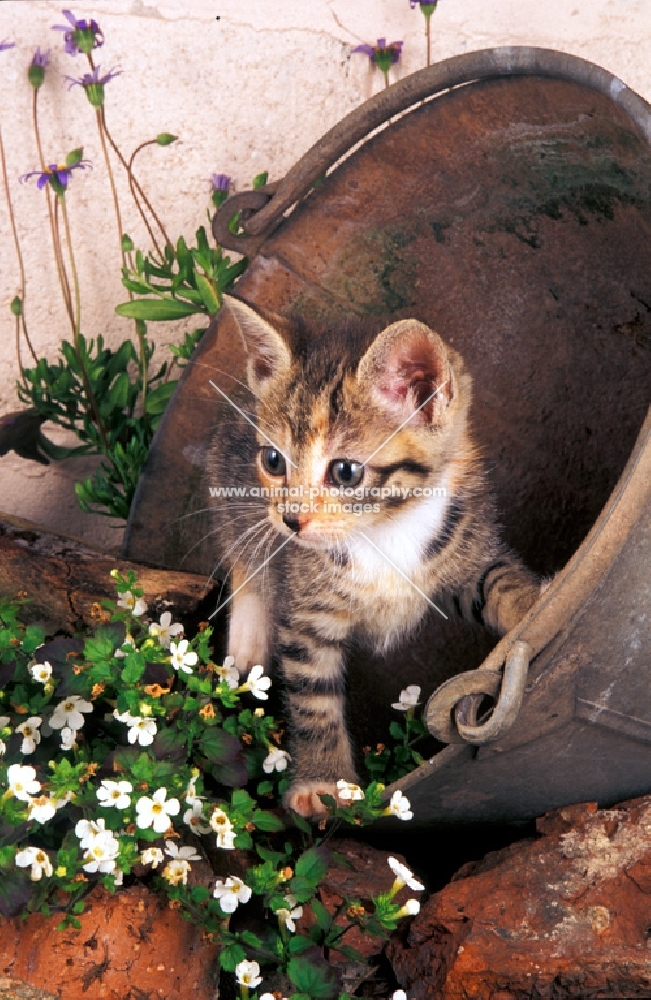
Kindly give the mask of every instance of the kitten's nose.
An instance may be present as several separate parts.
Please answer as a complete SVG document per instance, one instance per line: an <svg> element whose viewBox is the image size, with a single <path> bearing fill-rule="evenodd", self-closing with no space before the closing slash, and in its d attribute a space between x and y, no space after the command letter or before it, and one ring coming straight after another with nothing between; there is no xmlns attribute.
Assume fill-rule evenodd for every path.
<svg viewBox="0 0 651 1000"><path fill-rule="evenodd" d="M298 519L285 515L283 515L283 521L286 526L291 530L298 533L300 529L300 524Z"/></svg>

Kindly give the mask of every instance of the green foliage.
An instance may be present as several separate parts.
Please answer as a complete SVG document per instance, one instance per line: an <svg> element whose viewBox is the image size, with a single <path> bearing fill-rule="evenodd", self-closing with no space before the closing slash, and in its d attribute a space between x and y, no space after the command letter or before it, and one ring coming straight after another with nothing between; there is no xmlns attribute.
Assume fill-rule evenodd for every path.
<svg viewBox="0 0 651 1000"><path fill-rule="evenodd" d="M277 754L278 726L234 675L211 659L210 628L171 647L164 631L171 622L148 623L143 593L133 573L112 572L119 600L103 602L105 622L82 640L47 640L41 628L20 623L21 601L0 601L0 656L6 681L0 695L1 737L5 751L0 763L0 914L8 918L18 914L63 912L59 928L79 927L87 893L97 882L112 893L128 880L145 879L220 943L220 967L240 977L244 970L284 971L294 987L293 999L329 1000L340 995L338 977L326 958L333 947L353 962L363 958L343 940L352 926L383 937L398 924L403 909L393 900L400 884L370 902L346 898L334 913L323 904L320 892L333 857L327 838L300 816L289 826L278 800L286 786L285 757ZM206 836L227 852L239 847L249 852L243 879L216 879L212 888L187 879ZM364 792L358 788L350 804L328 800L332 820L358 826L388 813L383 784L372 782ZM252 912L264 915L264 924L231 923L233 884L241 907L257 896ZM28 718L41 737L33 746L25 746L19 727ZM169 810L159 824L152 808L157 801ZM263 763L275 759L283 770L266 773ZM38 783L25 794L20 788L33 779ZM299 922L309 908L312 917L303 925ZM74 731L65 738L64 722Z"/></svg>

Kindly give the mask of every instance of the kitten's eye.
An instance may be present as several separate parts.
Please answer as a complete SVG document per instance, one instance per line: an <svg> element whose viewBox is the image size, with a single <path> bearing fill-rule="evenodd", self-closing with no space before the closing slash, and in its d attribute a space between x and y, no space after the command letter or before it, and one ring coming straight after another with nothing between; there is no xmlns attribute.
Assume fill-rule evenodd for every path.
<svg viewBox="0 0 651 1000"><path fill-rule="evenodd" d="M345 459L336 459L329 465L329 475L332 482L336 485L342 487L356 487L361 481L363 477L364 469L363 465L358 462Z"/></svg>
<svg viewBox="0 0 651 1000"><path fill-rule="evenodd" d="M262 448L260 453L261 463L264 469L270 476L277 477L284 476L286 472L286 461L282 454L276 449L272 447Z"/></svg>

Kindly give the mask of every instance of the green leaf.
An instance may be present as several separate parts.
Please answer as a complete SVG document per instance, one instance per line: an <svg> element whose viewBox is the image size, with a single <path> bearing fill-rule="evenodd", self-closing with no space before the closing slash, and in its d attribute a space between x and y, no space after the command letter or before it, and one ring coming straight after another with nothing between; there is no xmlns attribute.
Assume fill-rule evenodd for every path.
<svg viewBox="0 0 651 1000"><path fill-rule="evenodd" d="M221 304L219 296L210 280L200 273L196 273L196 283L204 304L210 315L217 314Z"/></svg>
<svg viewBox="0 0 651 1000"><path fill-rule="evenodd" d="M77 164L83 159L83 147L80 147L73 150L67 154L66 159L66 166L69 167L75 166Z"/></svg>
<svg viewBox="0 0 651 1000"><path fill-rule="evenodd" d="M243 930L239 936L241 941L250 948L255 949L260 949L264 946L262 940L257 935L247 930Z"/></svg>
<svg viewBox="0 0 651 1000"><path fill-rule="evenodd" d="M199 749L211 762L220 764L233 763L242 752L242 748L238 739L221 729L211 728L204 733L201 740Z"/></svg>
<svg viewBox="0 0 651 1000"><path fill-rule="evenodd" d="M314 847L307 850L297 861L295 868L295 874L304 878L311 882L316 886L326 875L328 867L327 854L327 850L322 847Z"/></svg>
<svg viewBox="0 0 651 1000"><path fill-rule="evenodd" d="M161 384L154 389L149 391L146 398L146 412L153 415L163 413L177 385L177 381L173 380Z"/></svg>
<svg viewBox="0 0 651 1000"><path fill-rule="evenodd" d="M170 321L186 317L198 312L203 312L202 308L176 299L166 298L162 299L143 299L119 304L115 309L116 314L133 319L140 319L146 321Z"/></svg>
<svg viewBox="0 0 651 1000"><path fill-rule="evenodd" d="M254 810L252 817L252 821L259 830L266 832L277 832L284 829L284 823L279 817L269 812L261 810Z"/></svg>
<svg viewBox="0 0 651 1000"><path fill-rule="evenodd" d="M263 187L267 184L268 178L268 172L266 171L257 175L253 178L252 187L254 191Z"/></svg>
<svg viewBox="0 0 651 1000"><path fill-rule="evenodd" d="M315 1000L329 1000L337 995L336 971L325 963L313 964L307 957L292 957L287 966L287 972L291 981L299 991L307 994Z"/></svg>
<svg viewBox="0 0 651 1000"><path fill-rule="evenodd" d="M354 962L365 963L366 959L361 953L351 946L346 944L338 944L336 949L350 961Z"/></svg>
<svg viewBox="0 0 651 1000"><path fill-rule="evenodd" d="M289 953L292 955L299 955L315 945L312 939L299 934L296 934L290 938L288 948Z"/></svg>
<svg viewBox="0 0 651 1000"><path fill-rule="evenodd" d="M150 286L142 282L123 276L122 283L125 288L135 294L142 295L150 295L152 290Z"/></svg>
<svg viewBox="0 0 651 1000"><path fill-rule="evenodd" d="M324 905L319 900L315 898L310 903L312 911L316 919L318 927L325 932L329 930L332 924L332 917Z"/></svg>
<svg viewBox="0 0 651 1000"><path fill-rule="evenodd" d="M237 965L246 959L246 953L243 947L236 942L223 948L219 955L219 962L222 968L228 972L234 972Z"/></svg>

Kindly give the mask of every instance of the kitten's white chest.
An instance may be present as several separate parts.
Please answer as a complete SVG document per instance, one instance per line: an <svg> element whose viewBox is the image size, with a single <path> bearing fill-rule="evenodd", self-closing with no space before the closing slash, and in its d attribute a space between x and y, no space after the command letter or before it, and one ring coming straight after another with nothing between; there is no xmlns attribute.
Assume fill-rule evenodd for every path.
<svg viewBox="0 0 651 1000"><path fill-rule="evenodd" d="M362 615L364 628L374 638L377 648L387 650L416 626L428 609L430 598L427 585L428 573L424 565L424 554L430 542L438 536L443 528L450 499L446 497L428 498L397 515L392 521L372 529L365 530L363 523L349 540L351 586Z"/></svg>

